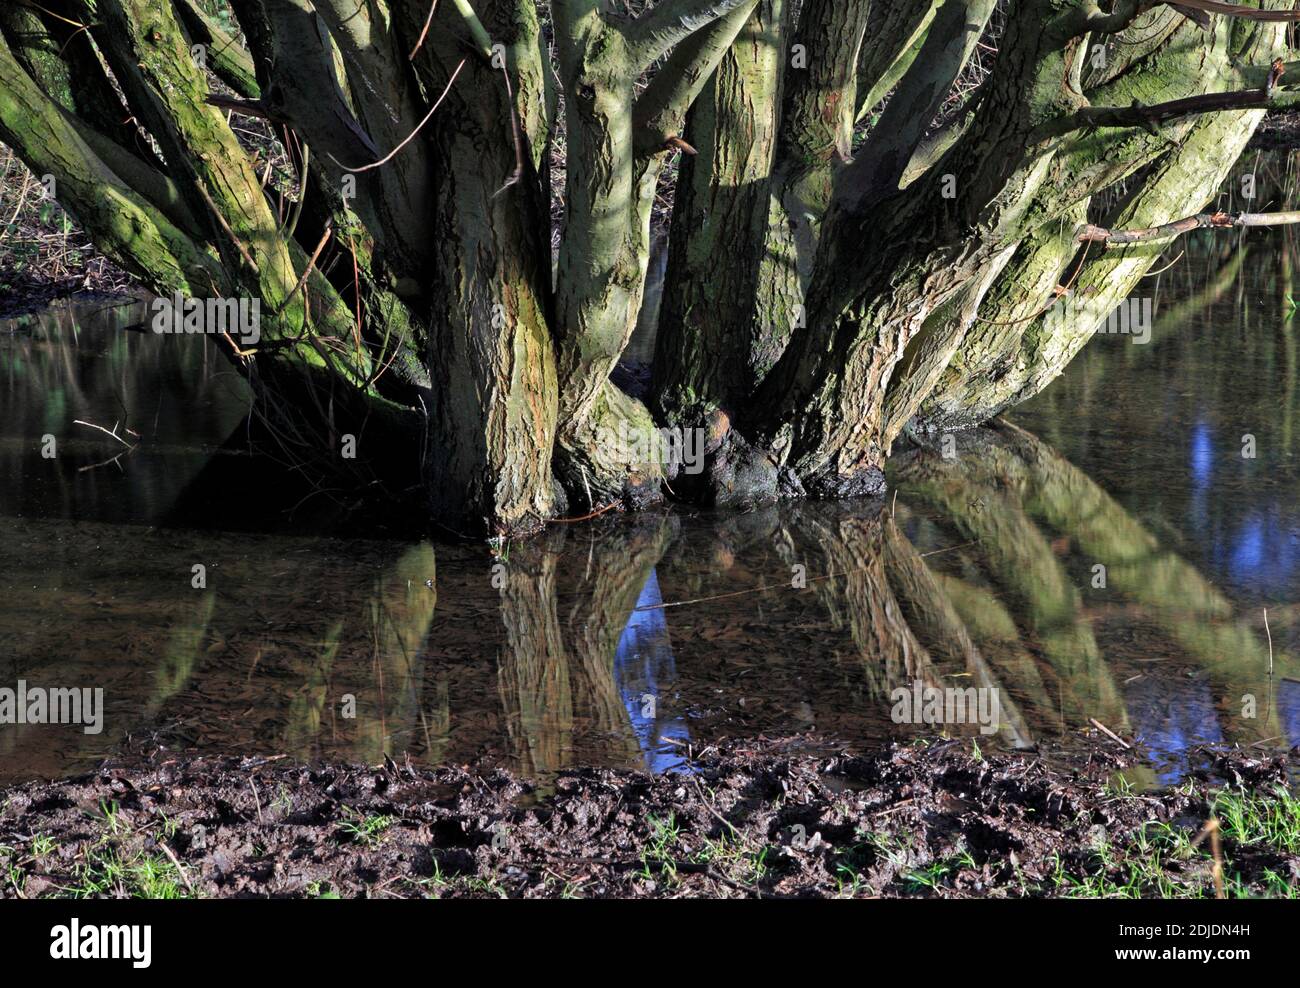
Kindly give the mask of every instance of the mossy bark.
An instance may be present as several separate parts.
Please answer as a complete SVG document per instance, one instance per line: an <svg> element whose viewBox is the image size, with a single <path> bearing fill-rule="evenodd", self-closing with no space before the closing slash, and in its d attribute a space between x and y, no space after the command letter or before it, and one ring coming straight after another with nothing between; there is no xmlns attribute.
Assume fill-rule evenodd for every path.
<svg viewBox="0 0 1300 988"><path fill-rule="evenodd" d="M514 88L512 103L502 70L477 53L467 53L456 32L461 27L452 5L441 7L415 63L426 94L447 92L446 109L434 122L427 153L434 167L432 228L441 234L426 240L433 259L425 289L432 299L427 363L433 384L427 414L426 487L434 523L449 531L510 535L534 532L553 515L552 451L555 443L558 387L549 323L551 309L545 203L531 157L524 148L524 173L511 185L518 164L511 126L512 113L544 97L538 90ZM537 58L537 24L521 4L500 0L476 8L488 32L510 44L517 57ZM413 49L428 8L408 11L404 35ZM461 59L466 60L455 83L448 86ZM525 71L511 64L512 75Z"/></svg>
<svg viewBox="0 0 1300 988"><path fill-rule="evenodd" d="M756 396L743 427L770 444L814 494L837 496L881 489L881 468L893 435L926 394L979 309L956 299L980 297L981 288L1034 229L1060 220L1095 191L1115 181L1169 145L1170 136L1139 131L1082 132L1060 139L1044 138L1046 124L1086 103L1082 88L1086 17L1048 4L1031 4L1012 12L1000 45L1019 57L999 60L984 87L976 120L931 170L901 191L880 182L905 170L904 156L867 152L846 169L823 227L821 256L809 292L809 329L797 335ZM1281 33L1277 26L1233 21L1191 43L1173 47L1170 59L1184 71L1177 84L1197 87L1208 74L1216 86L1242 78L1234 67L1272 57ZM1165 92L1163 51L1134 68L1139 84L1113 82L1104 87L1108 96L1123 91ZM920 338L933 346L916 353L905 388L894 387L895 406L887 412L889 385L910 343ZM1202 201L1194 189L1184 198L1163 200L1161 206L1181 216ZM1201 78L1184 73L1191 54L1201 57ZM932 24L926 44L946 44ZM1027 273L1019 263L1010 283ZM1154 81L1137 69L1152 68Z"/></svg>

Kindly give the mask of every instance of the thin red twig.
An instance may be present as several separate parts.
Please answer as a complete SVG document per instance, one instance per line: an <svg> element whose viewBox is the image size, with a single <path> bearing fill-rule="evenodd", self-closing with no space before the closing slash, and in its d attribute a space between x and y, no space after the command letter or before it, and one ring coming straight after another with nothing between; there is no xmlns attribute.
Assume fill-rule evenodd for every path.
<svg viewBox="0 0 1300 988"><path fill-rule="evenodd" d="M429 12L419 37L413 49L408 57L408 61L412 61L422 46L429 30L437 5L438 0L432 0Z"/></svg>

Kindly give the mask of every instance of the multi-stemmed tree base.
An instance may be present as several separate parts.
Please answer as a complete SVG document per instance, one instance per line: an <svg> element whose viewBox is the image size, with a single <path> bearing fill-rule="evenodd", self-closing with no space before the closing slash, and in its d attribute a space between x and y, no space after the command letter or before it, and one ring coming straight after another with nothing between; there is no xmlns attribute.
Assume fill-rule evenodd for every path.
<svg viewBox="0 0 1300 988"><path fill-rule="evenodd" d="M532 535L553 519L649 507L668 497L711 506L880 495L890 450L906 436L922 443L985 420L1046 387L1166 249L1225 179L1267 106L1294 97L1284 90L1284 23L1300 19L1285 0L1248 8L1196 0L1172 4L1030 0L998 14L994 0L803 0L657 0L627 14L587 0L542 5L516 0L229 0L242 45L192 0L52 0L0 9L0 133L101 247L159 295L260 300L260 342L228 355L255 386L257 422L287 468L330 478L320 483L421 503L430 527L457 535ZM628 395L610 380L644 307L656 199L674 162L678 166L653 376L646 394ZM278 184L237 133L256 126L288 153L291 172ZM699 458L685 465L656 440L661 429L698 438Z"/></svg>

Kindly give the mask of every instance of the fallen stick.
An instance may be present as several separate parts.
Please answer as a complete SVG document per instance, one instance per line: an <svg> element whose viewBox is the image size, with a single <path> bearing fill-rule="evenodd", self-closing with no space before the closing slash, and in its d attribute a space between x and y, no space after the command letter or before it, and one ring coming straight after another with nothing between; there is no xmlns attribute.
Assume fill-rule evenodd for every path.
<svg viewBox="0 0 1300 988"><path fill-rule="evenodd" d="M1091 724L1123 747L1126 751L1132 747L1126 742L1098 720L1090 717L1089 719Z"/></svg>

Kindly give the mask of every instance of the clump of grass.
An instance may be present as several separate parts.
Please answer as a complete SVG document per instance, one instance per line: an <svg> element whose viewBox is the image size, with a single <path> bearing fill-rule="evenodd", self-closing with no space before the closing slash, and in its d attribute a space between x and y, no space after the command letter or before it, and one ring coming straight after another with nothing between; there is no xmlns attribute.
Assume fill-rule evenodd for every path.
<svg viewBox="0 0 1300 988"><path fill-rule="evenodd" d="M709 865L726 878L746 886L757 886L768 876L771 869L767 859L775 852L771 845L750 846L729 835L719 838L703 838L701 848L689 857L692 863Z"/></svg>
<svg viewBox="0 0 1300 988"><path fill-rule="evenodd" d="M42 834L37 834L32 836L31 845L31 851L33 856L38 859L46 856L52 853L55 848L55 842L50 836Z"/></svg>
<svg viewBox="0 0 1300 988"><path fill-rule="evenodd" d="M182 899L190 896L176 865L162 855L149 854L142 851L127 852L111 843L103 843L87 850L74 872L72 885L64 889L65 894L75 898L122 897L153 899Z"/></svg>
<svg viewBox="0 0 1300 988"><path fill-rule="evenodd" d="M1279 786L1266 795L1236 790L1224 790L1215 795L1211 805L1212 814L1219 819L1224 836L1242 845L1261 846L1290 853L1300 853L1300 799L1284 787Z"/></svg>
<svg viewBox="0 0 1300 988"><path fill-rule="evenodd" d="M652 881L656 873L666 876L669 881L676 881L677 875L676 856L674 852L680 836L680 829L674 817L671 813L665 821L652 817L647 818L651 833L641 856L644 877Z"/></svg>
<svg viewBox="0 0 1300 988"><path fill-rule="evenodd" d="M1058 857L1049 887L1059 895L1087 898L1211 898L1220 894L1214 879L1216 860L1212 845L1185 828L1155 821L1139 828L1129 841L1119 844L1102 839L1094 849L1081 874ZM1241 850L1271 852L1283 857L1300 854L1300 798L1283 786L1262 792L1225 788L1209 798L1209 813L1222 839L1222 896L1229 898L1268 897L1299 898L1300 888L1294 880L1269 867L1252 880L1233 861L1242 857Z"/></svg>
<svg viewBox="0 0 1300 988"><path fill-rule="evenodd" d="M383 833L390 828L394 821L392 817L384 815L365 815L344 806L344 811L354 818L339 824L339 830L349 841L369 847L379 846Z"/></svg>
<svg viewBox="0 0 1300 988"><path fill-rule="evenodd" d="M407 876L402 879L403 884L418 890L418 894L427 898L441 898L458 893L467 895L486 896L505 899L509 897L505 888L494 878L463 875L448 876L444 875L436 858L433 863L433 875L419 878Z"/></svg>
<svg viewBox="0 0 1300 988"><path fill-rule="evenodd" d="M976 869L978 865L969 851L962 851L952 857L932 862L925 866L914 870L903 876L903 885L912 894L928 891L938 891L946 885L952 876L965 869Z"/></svg>
<svg viewBox="0 0 1300 988"><path fill-rule="evenodd" d="M46 894L72 898L95 898L100 897L162 899L190 898L195 894L177 860L167 852L165 842L175 834L176 824L164 817L160 827L139 828L132 826L115 801L101 801L98 811L89 814L97 826L98 834L78 847L66 845L52 864L45 860L55 858L60 846L51 835L35 833L27 844L25 855L16 847L0 847L0 866L3 870L5 882L20 899L28 896L30 875L39 874L52 886ZM34 872L30 866L40 864Z"/></svg>

